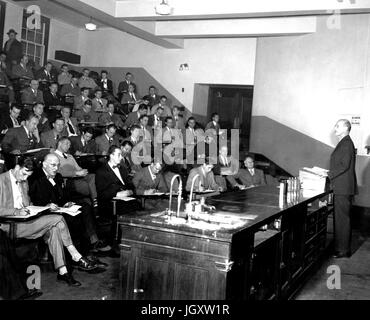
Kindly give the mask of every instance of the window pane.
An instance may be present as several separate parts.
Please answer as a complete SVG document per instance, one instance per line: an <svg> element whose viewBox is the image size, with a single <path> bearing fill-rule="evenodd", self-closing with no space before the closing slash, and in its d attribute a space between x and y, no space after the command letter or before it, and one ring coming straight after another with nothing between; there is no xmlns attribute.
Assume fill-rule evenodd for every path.
<svg viewBox="0 0 370 320"><path fill-rule="evenodd" d="M33 56L34 54L35 56L35 45L30 43L29 42L28 48L28 52L27 52L28 54Z"/></svg>
<svg viewBox="0 0 370 320"><path fill-rule="evenodd" d="M27 17L25 13L24 11L22 23L22 28L26 28L27 22Z"/></svg>
<svg viewBox="0 0 370 320"><path fill-rule="evenodd" d="M37 65L41 66L41 62L40 58L35 58L35 65Z"/></svg>
<svg viewBox="0 0 370 320"><path fill-rule="evenodd" d="M25 28L22 28L22 32L21 39L26 39L26 34L27 32Z"/></svg>
<svg viewBox="0 0 370 320"><path fill-rule="evenodd" d="M27 52L26 48L27 50L27 43L24 41L20 42L22 43L23 51L25 54Z"/></svg>
<svg viewBox="0 0 370 320"><path fill-rule="evenodd" d="M35 31L29 30L27 30L27 40L33 42L34 42L35 38Z"/></svg>
<svg viewBox="0 0 370 320"><path fill-rule="evenodd" d="M41 51L42 47L40 46L36 46L36 55L37 57L41 57Z"/></svg>
<svg viewBox="0 0 370 320"><path fill-rule="evenodd" d="M36 41L35 42L39 44L42 44L42 34L41 34L37 32L36 33Z"/></svg>

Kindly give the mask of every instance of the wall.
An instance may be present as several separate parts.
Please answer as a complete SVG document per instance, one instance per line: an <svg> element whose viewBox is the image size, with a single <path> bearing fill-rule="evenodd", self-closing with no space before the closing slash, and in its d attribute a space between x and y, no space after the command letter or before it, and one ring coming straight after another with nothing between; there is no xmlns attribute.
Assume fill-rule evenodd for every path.
<svg viewBox="0 0 370 320"><path fill-rule="evenodd" d="M5 0L3 0L6 4L5 26L4 27L4 43L8 38L8 37L6 33L11 29L15 29L18 33L18 34L17 38L20 39L21 29L22 25L22 21L23 11L22 7L16 5Z"/></svg>
<svg viewBox="0 0 370 320"><path fill-rule="evenodd" d="M83 56L82 65L109 67L142 67L186 107L197 114L197 110L193 110L194 86L197 83L253 85L254 78L256 39L193 39L185 40L184 49L168 50L122 32L111 29L102 29L95 32L82 31L79 50ZM190 67L189 71L179 72L179 65L187 62Z"/></svg>
<svg viewBox="0 0 370 320"><path fill-rule="evenodd" d="M357 204L370 206L370 201L367 196L370 191L370 163L364 147L369 143L370 114L369 47L369 37L370 15L344 15L340 17L341 29L331 29L327 28L327 17L318 18L318 30L316 34L290 37L259 38L257 46L252 128L251 139L251 151L262 153L275 162L296 175L300 166L305 165L311 166L328 163L330 152L336 144L332 129L337 119L354 115L360 117L360 125L354 125L351 134L358 152L357 161L357 175L360 187L360 194L356 199ZM275 130L271 130L271 122L292 129L287 134L276 139ZM266 139L276 142L266 144ZM331 148L323 148L321 144L324 144ZM311 146L320 144L317 148ZM300 138L303 133L305 139Z"/></svg>

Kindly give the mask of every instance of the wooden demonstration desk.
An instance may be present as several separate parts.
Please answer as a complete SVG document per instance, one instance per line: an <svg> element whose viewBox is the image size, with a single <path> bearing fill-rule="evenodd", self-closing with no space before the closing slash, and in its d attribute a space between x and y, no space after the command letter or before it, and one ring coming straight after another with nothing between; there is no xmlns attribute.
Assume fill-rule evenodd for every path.
<svg viewBox="0 0 370 320"><path fill-rule="evenodd" d="M221 225L204 222L194 222L188 223L171 220L158 208L157 213L120 216L118 220L121 230L120 284L119 299L141 299L145 300L160 299L208 300L219 299L248 300L275 299L289 299L302 284L304 280L323 255L329 244L328 237L328 216L333 214L332 205L324 205L329 198L330 192L321 193L309 198L300 197L294 204L285 204L283 210L278 207L278 187L262 186L247 190L227 193L208 198L205 203L216 206L215 215L228 215L236 219L233 223Z"/></svg>

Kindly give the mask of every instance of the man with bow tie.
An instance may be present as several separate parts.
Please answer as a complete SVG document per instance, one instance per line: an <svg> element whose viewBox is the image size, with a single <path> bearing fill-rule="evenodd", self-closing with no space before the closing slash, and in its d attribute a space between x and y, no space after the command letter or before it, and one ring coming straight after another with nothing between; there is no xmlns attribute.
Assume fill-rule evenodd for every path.
<svg viewBox="0 0 370 320"><path fill-rule="evenodd" d="M99 136L95 139L96 147L96 153L100 155L107 155L108 153L109 148L113 145L119 146L121 137L116 134L117 129L115 125L111 124L106 127L105 132L103 135Z"/></svg>
<svg viewBox="0 0 370 320"><path fill-rule="evenodd" d="M29 87L24 90L23 91L21 97L22 104L30 105L34 105L36 103L44 103L43 93L39 88L39 84L38 80L32 80Z"/></svg>

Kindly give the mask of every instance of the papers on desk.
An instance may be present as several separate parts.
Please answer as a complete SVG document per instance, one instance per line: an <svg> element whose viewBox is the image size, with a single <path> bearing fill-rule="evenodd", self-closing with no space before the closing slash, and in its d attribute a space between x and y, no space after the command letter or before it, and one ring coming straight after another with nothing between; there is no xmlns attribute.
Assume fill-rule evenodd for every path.
<svg viewBox="0 0 370 320"><path fill-rule="evenodd" d="M82 207L78 205L72 205L71 207L65 208L60 208L57 210L53 212L58 213L64 213L68 214L72 216L75 216L82 212L79 209Z"/></svg>
<svg viewBox="0 0 370 320"><path fill-rule="evenodd" d="M78 155L75 155L75 157L79 157L90 156L94 156L94 154L92 153L82 153Z"/></svg>
<svg viewBox="0 0 370 320"><path fill-rule="evenodd" d="M117 196L112 199L114 200L125 201L129 201L136 200L136 198L130 197L123 197Z"/></svg>
<svg viewBox="0 0 370 320"><path fill-rule="evenodd" d="M45 150L51 150L48 148L39 148L35 149L32 149L28 150L25 152L23 153L26 154L35 153Z"/></svg>
<svg viewBox="0 0 370 320"><path fill-rule="evenodd" d="M328 174L328 170L317 167L310 168L304 167L299 170L299 178L301 185L302 190L303 188L303 193L311 195L311 194L320 193L325 191L326 178Z"/></svg>
<svg viewBox="0 0 370 320"><path fill-rule="evenodd" d="M7 218L22 219L26 219L37 216L39 214L42 212L49 210L49 207L39 206L29 206L25 208L28 209L30 213L28 215L24 216L4 216Z"/></svg>

